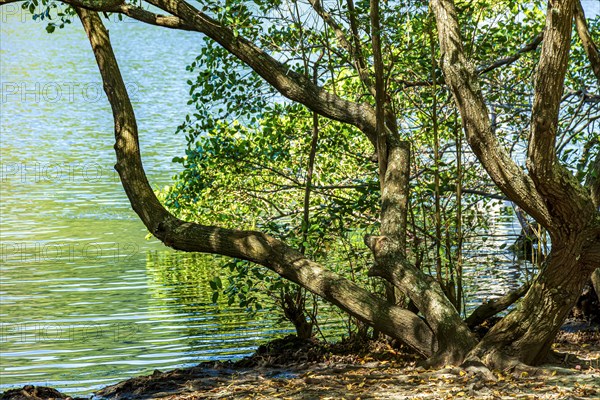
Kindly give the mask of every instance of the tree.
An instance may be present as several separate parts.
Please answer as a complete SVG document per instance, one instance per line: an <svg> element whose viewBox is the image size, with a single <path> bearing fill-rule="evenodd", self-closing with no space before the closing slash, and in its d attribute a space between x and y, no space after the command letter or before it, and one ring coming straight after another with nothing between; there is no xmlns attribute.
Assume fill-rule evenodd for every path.
<svg viewBox="0 0 600 400"><path fill-rule="evenodd" d="M578 0L549 1L543 33L532 32L533 41L514 53L482 67L474 67L478 57L471 44L466 50L460 23L478 28L477 20L461 21L453 0L431 0L429 8L435 20L431 20L423 2L411 3L421 29L431 37L429 58L433 65L425 79L417 82L391 79L399 60L392 44L399 39L385 30L396 23L403 6L375 1L356 3L351 0L334 9L317 0L310 0L310 12L322 21L322 29L335 37L336 45L324 46L336 60L354 70L356 83L366 100L352 101L301 72L297 63L285 62L265 50L264 36L248 39L245 33L260 33L248 4L230 0L223 6L201 1L203 12L184 0L146 0L168 15L163 16L120 0L63 0L75 9L90 40L113 112L116 142L117 170L132 206L151 233L165 244L178 250L219 254L259 264L318 295L380 331L403 341L428 359L430 365L479 361L490 367L503 368L542 362L548 354L554 337L594 270L600 265L600 158L593 132L578 168L570 168L558 157L557 138L560 134L561 103L575 94L588 109L598 102L598 96L588 94L590 86L597 89L600 74L597 51ZM136 119L105 28L97 12L119 13L156 26L202 32L290 101L304 105L319 116L356 127L371 144L376 155L381 193L380 236L365 236L365 243L372 252L376 264L368 273L381 277L409 297L424 318L329 270L278 239L261 232L229 229L180 220L165 209L146 180L139 151ZM394 99L396 90L412 86L436 87L444 85L453 97L467 142L484 169L500 191L546 229L553 243L549 256L517 307L499 322L482 340L478 340L458 312L447 288L420 268L406 252L411 138L399 128L398 117L402 110ZM528 145L526 168L514 161L496 131L484 96L482 74L516 62L523 53L537 49L542 44L537 61L529 126L525 139ZM596 78L586 78L578 94L566 93L573 24ZM263 12L279 2L257 3L252 6ZM511 293L499 303L504 308L519 296ZM507 6L521 12L525 7L508 0ZM479 3L459 4L465 12ZM286 28L298 29L297 21ZM38 0L31 0L24 5L38 4ZM41 0L44 5L54 4L49 0ZM16 0L0 0L2 5Z"/></svg>

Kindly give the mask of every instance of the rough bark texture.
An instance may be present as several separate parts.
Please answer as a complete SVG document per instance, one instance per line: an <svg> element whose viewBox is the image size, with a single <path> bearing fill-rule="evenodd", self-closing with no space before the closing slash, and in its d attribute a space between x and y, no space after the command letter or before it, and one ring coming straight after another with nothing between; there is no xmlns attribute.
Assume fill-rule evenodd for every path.
<svg viewBox="0 0 600 400"><path fill-rule="evenodd" d="M529 289L529 285L525 285L515 290L511 291L499 298L484 303L475 309L465 321L465 322L471 329L482 323L487 319L505 310L521 298Z"/></svg>
<svg viewBox="0 0 600 400"><path fill-rule="evenodd" d="M460 113L467 140L470 146L490 176L502 191L528 213L545 226L550 224L551 218L542 197L538 192L532 180L524 172L510 157L493 133L489 112L479 85L479 80L473 65L465 56L455 7L452 0L431 0L430 6L436 18L441 54L441 66Z"/></svg>
<svg viewBox="0 0 600 400"><path fill-rule="evenodd" d="M516 360L533 365L544 361L550 350L552 342L567 316L579 297L586 282L593 269L589 264L586 269L580 263L577 256L582 250L584 240L579 239L575 242L558 244L554 246L551 256L544 270L533 283L527 294L517 306L517 308L491 329L473 351L472 355L479 358L486 364L501 367L510 367ZM583 276L585 279L573 279L574 276Z"/></svg>
<svg viewBox="0 0 600 400"><path fill-rule="evenodd" d="M220 254L247 260L263 265L285 278L297 283L341 308L350 314L390 336L398 338L425 356L431 355L435 349L431 330L421 319L411 312L390 304L348 280L320 266L280 241L258 232L230 230L181 221L173 216L159 203L146 178L140 156L135 116L112 49L107 32L96 12L79 8L78 12L91 44L113 112L115 130L117 162L116 167L127 195L134 210L152 233L167 245L179 250Z"/></svg>
<svg viewBox="0 0 600 400"><path fill-rule="evenodd" d="M369 273L375 276L380 276L391 282L411 299L422 314L433 331L438 345L438 352L427 362L431 365L460 364L467 354L477 343L474 335L463 321L453 305L445 295L439 283L434 279L403 259L399 254L397 243L386 237L379 237L369 236L365 241L375 256L376 264Z"/></svg>
<svg viewBox="0 0 600 400"><path fill-rule="evenodd" d="M544 39L537 75L527 164L530 175L526 175L508 156L492 134L488 112L473 68L464 55L456 11L452 0L431 0L431 6L436 18L442 55L442 68L462 117L464 129L470 145L492 178L506 195L549 230L552 242L552 250L537 278L515 310L493 327L471 353L470 357L479 358L489 366L506 367L518 362L533 364L543 361L557 332L600 259L596 257L600 243L598 232L600 218L589 194L557 160L555 146L559 107L568 59L574 0L549 2Z"/></svg>
<svg viewBox="0 0 600 400"><path fill-rule="evenodd" d="M113 107L117 137L117 168L133 207L151 232L166 244L179 250L215 253L249 260L265 266L321 296L386 334L397 337L418 349L422 354L431 355L439 342L449 348L441 359L456 362L476 343L450 302L442 296L437 296L434 302L428 301L429 294L425 290L429 281L424 273L411 274L412 280L394 279L404 292L411 292L409 285L416 284L419 288L411 293L434 319L441 336L434 342L431 330L413 313L388 304L354 284L308 260L284 244L259 232L240 232L183 222L173 217L159 204L147 183L137 149L137 129L131 107L124 92L117 95L111 91L123 83L119 81L108 85L107 94ZM379 123L386 119L387 124L378 128L374 110L370 106L347 101L318 87L305 77L290 70L247 40L235 35L232 30L200 12L184 1L168 0L148 0L154 5L178 18L184 27L206 34L252 68L285 96L300 103L325 116L358 126L376 144L378 139L387 159L382 160L381 169L390 185L384 195L382 218L382 231L393 238L394 243L404 242L408 193L408 169L407 143L402 144L388 134L390 130L395 132L395 122L386 116L382 104L382 90L379 90ZM93 46L104 81L108 84L118 69L116 64L107 67L112 56L99 52L103 47ZM383 274L390 277L403 275L399 268L404 255L403 246L398 246L393 257L385 256L390 273ZM389 157L395 157L395 169L388 174ZM458 334L453 334L452 324L459 324ZM87 31L94 32L92 28L100 29L100 24L94 23ZM394 151L387 148L388 141L394 141ZM89 37L102 37L97 34Z"/></svg>
<svg viewBox="0 0 600 400"><path fill-rule="evenodd" d="M475 337L461 319L457 311L451 302L445 295L439 283L406 261L406 238L409 192L410 144L405 141L400 141L394 124L390 128L386 124L386 98L383 65L381 50L378 0L371 0L370 5L375 74L377 146L381 192L381 237L365 237L365 242L374 254L375 266L369 271L369 275L382 277L410 298L425 317L435 336L438 352L427 362L432 365L459 364L476 343ZM391 291L388 295L389 301L395 301L396 295Z"/></svg>
<svg viewBox="0 0 600 400"><path fill-rule="evenodd" d="M406 229L408 210L410 151L410 143L397 141L390 133L387 137L387 150L385 175L382 186L381 227L382 237L367 236L364 241L374 254L375 264L368 275L382 277L410 298L426 319L434 334L438 350L429 361L430 365L459 364L476 343L475 338L461 318L454 306L445 295L439 283L406 260Z"/></svg>
<svg viewBox="0 0 600 400"><path fill-rule="evenodd" d="M582 7L581 2L578 0L575 3L575 16L576 30L579 37L590 62L592 70L600 84L600 54L596 45L593 41L589 31L584 11Z"/></svg>
<svg viewBox="0 0 600 400"><path fill-rule="evenodd" d="M540 59L537 69L528 152L527 167L538 191L543 197L546 204L552 215L552 224L548 226L551 236L560 230L564 235L567 231L578 232L596 212L591 208L586 190L578 183L570 171L558 161L555 148L561 99L563 94L564 80L568 64L575 0L549 2L546 22L546 26ZM574 217L582 219L573 222ZM559 237L553 237L553 244L555 239L562 239Z"/></svg>
<svg viewBox="0 0 600 400"><path fill-rule="evenodd" d="M543 360L556 333L593 271L597 288L600 258L600 155L595 161L586 187L582 187L556 158L555 147L558 114L568 57L573 14L577 21L577 31L595 68L594 45L581 22L575 0L550 0L537 76L528 157L528 174L513 161L494 134L475 68L465 56L456 11L452 0L431 0L431 8L436 18L441 54L441 66L460 113L469 145L501 191L548 230L552 240L552 250L540 273L516 309L493 328L477 346L473 336L437 283L405 260L403 244L408 188L406 147L387 131L396 132L395 120L383 112L382 83L377 84L379 114L368 104L349 101L319 87L308 78L291 70L255 45L182 0L147 0L170 15L162 16L117 0L64 0L77 8L97 61L114 117L117 161L116 167L133 208L151 233L167 245L179 250L221 254L255 262L304 287L386 334L400 339L424 355L454 363L460 362L471 348L470 355L492 366L505 366L517 362L536 363ZM383 276L409 295L427 320L427 324L413 313L388 303L348 280L324 268L278 240L258 232L232 230L181 221L169 213L156 198L147 180L140 157L135 116L117 65L106 30L96 12L91 10L121 13L151 24L200 32L210 37L254 70L283 95L326 117L354 125L363 131L375 146L385 137L385 151L382 158L382 236L365 239L375 256L377 264L371 273ZM17 1L0 0L0 5Z"/></svg>

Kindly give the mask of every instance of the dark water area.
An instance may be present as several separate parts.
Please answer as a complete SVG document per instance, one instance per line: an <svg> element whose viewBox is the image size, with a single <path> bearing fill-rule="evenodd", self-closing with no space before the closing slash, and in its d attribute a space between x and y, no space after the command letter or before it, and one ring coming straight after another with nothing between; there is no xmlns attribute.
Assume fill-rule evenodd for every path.
<svg viewBox="0 0 600 400"><path fill-rule="evenodd" d="M292 332L292 327L268 311L251 315L241 309L227 306L224 299L214 305L208 281L223 274L212 257L177 254L153 239L146 240L147 231L131 209L113 168L114 162L112 117L89 44L78 22L49 36L45 31L45 25L9 5L0 8L0 84L2 88L0 107L0 246L0 390L28 384L50 386L73 395L85 395L98 388L140 374L196 364L203 361L241 358L252 353L260 343ZM156 28L134 22L114 20L108 23L115 51L133 100L140 127L142 155L152 186L158 189L168 184L177 170L171 159L182 154L186 138L173 133L188 111L188 74L184 68L196 57L202 44L201 35ZM484 244L472 242L465 255L468 308L518 286L532 271L501 246L511 243L521 229L512 218L503 217L501 204ZM340 337L345 328L339 313L325 309L321 326L328 338ZM600 2L587 2L587 9L599 14Z"/></svg>

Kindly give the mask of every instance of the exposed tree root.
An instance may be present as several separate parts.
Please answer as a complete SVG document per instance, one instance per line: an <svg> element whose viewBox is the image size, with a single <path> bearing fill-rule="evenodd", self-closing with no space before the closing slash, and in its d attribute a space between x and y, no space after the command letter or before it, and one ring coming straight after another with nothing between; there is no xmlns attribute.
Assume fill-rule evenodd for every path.
<svg viewBox="0 0 600 400"><path fill-rule="evenodd" d="M496 376L492 372L489 367L484 364L480 359L476 358L468 358L460 367L467 373L476 376L486 381L497 381Z"/></svg>
<svg viewBox="0 0 600 400"><path fill-rule="evenodd" d="M552 375L558 366L551 370L544 367L528 365L513 357L507 356L498 350L493 350L483 356L485 363L479 357L471 357L461 365L466 371L482 374L485 378L495 377L491 371L500 371L504 374L508 374L516 378ZM571 371L565 369L565 374ZM490 380L496 380L493 378Z"/></svg>

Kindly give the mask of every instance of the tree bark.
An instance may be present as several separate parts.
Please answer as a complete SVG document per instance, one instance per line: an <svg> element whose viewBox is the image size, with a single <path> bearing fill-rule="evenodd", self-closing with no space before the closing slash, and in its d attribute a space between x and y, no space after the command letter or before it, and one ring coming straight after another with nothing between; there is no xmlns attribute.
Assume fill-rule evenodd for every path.
<svg viewBox="0 0 600 400"><path fill-rule="evenodd" d="M406 227L408 211L410 144L404 141L400 142L390 134L387 138L387 163L382 188L381 225L382 237L367 236L364 241L374 254L375 264L369 272L369 276L379 276L392 284L411 299L424 316L434 333L438 351L428 360L428 364L434 366L449 364L459 364L476 343L475 337L462 320L456 309L444 293L439 283L406 260Z"/></svg>
<svg viewBox="0 0 600 400"><path fill-rule="evenodd" d="M596 45L593 41L588 27L584 11L581 4L580 0L576 0L574 14L575 12L575 25L577 33L580 39L590 62L592 70L598 81L600 84L600 53Z"/></svg>
<svg viewBox="0 0 600 400"><path fill-rule="evenodd" d="M398 244L386 237L376 237L370 236L365 239L366 244L371 248L376 259L376 265L369 271L369 275L380 276L391 282L411 299L422 314L433 331L437 344L438 350L426 363L431 366L438 366L450 364L460 364L477 342L474 335L463 321L454 306L444 293L440 285L435 279L421 271L398 255Z"/></svg>
<svg viewBox="0 0 600 400"><path fill-rule="evenodd" d="M402 176L402 148L388 134L382 198L386 212L382 211L382 237L365 239L375 256L376 266L371 272L384 277L410 296L427 319L428 325L413 313L388 303L348 280L324 268L278 240L258 232L232 230L186 222L175 218L158 201L147 180L140 157L135 116L117 65L106 30L96 12L85 8L134 14L123 2L108 0L103 1L65 0L67 4L84 5L77 10L92 46L114 116L117 161L116 168L133 208L151 233L167 245L179 250L220 254L255 262L304 287L386 334L398 338L425 356L454 363L461 361L471 348L470 355L494 366L509 365L515 362L536 363L543 360L556 333L600 259L600 216L597 209L600 195L598 174L591 178L591 186L584 188L557 162L554 147L557 114L567 60L574 0L553 2L549 7L547 27L537 80L529 152L529 175L513 162L494 134L475 70L464 54L456 12L452 0L430 0L436 19L442 56L441 66L460 112L468 143L500 189L550 232L553 248L540 273L517 308L492 329L477 346L473 336L439 286L429 277L406 261L401 243L402 209L401 203L408 195L393 176ZM234 34L232 30L200 12L184 1L168 0L148 0L173 16L163 17L136 8L134 17L158 25L201 32L212 38L254 70L289 99L302 103L321 115L358 126L376 145L378 132L376 113L370 105L348 101L328 92L283 65L249 41ZM600 157L591 171L600 171ZM1 5L13 0L0 0Z"/></svg>
<svg viewBox="0 0 600 400"><path fill-rule="evenodd" d="M463 128L465 132L468 143L492 179L504 194L517 204L544 226L549 226L551 222L551 217L544 201L531 179L509 156L506 150L500 143L493 132L488 110L480 87L478 76L473 65L465 56L460 31L456 9L452 0L430 0L430 6L436 19L441 55L440 63L447 83L452 93L461 116Z"/></svg>
<svg viewBox="0 0 600 400"><path fill-rule="evenodd" d="M166 16L156 14L140 7L129 4L122 0L59 0L72 6L99 12L114 12L123 14L146 23L171 28L199 32L208 36L252 69L286 98L304 105L323 116L356 126L364 133L374 146L376 146L376 123L375 110L367 103L358 103L343 98L317 85L308 77L296 72L280 62L246 38L240 36L230 28L197 9L187 2L180 0L145 0L150 4L170 14ZM0 0L0 5L14 3L22 0Z"/></svg>
<svg viewBox="0 0 600 400"><path fill-rule="evenodd" d="M390 336L397 338L425 356L430 356L436 349L430 328L416 314L390 304L350 281L322 267L280 241L260 232L232 230L182 221L172 215L160 204L146 178L140 155L136 119L110 43L108 33L96 12L81 8L76 9L91 44L102 78L105 92L112 107L116 140L115 147L117 158L116 168L126 193L134 210L152 234L167 245L177 250L218 254L248 260L264 266L285 278L299 284L357 318Z"/></svg>
<svg viewBox="0 0 600 400"><path fill-rule="evenodd" d="M554 244L543 271L539 274L516 309L495 325L468 356L480 359L487 365L497 368L510 368L520 362L531 365L538 364L545 361L555 337L580 295L595 266L588 264L583 264L580 260L581 253L586 251L586 234Z"/></svg>
<svg viewBox="0 0 600 400"><path fill-rule="evenodd" d="M558 330L580 295L584 285L600 261L598 256L600 217L589 191L580 185L568 170L558 162L555 147L559 108L569 51L574 4L573 0L549 2L542 50L537 72L527 163L529 174L525 174L509 157L493 134L487 108L473 67L464 54L456 10L452 0L431 0L430 4L436 19L442 56L442 69L460 112L468 142L494 181L506 195L549 231L552 243L550 255L525 296L514 311L493 327L468 356L480 359L489 366L503 368L519 362L535 364L543 361Z"/></svg>
<svg viewBox="0 0 600 400"><path fill-rule="evenodd" d="M568 65L575 0L549 1L548 6L545 33L535 81L535 91L532 112L527 161L527 168L537 190L543 197L547 207L551 211L552 223L548 228L554 242L559 231L575 231L581 229L597 211L591 205L589 195L566 167L559 162L556 152L556 140L561 99L563 94L564 81Z"/></svg>
<svg viewBox="0 0 600 400"><path fill-rule="evenodd" d="M600 268L597 268L592 275L591 280L593 288L597 295L599 300L600 300Z"/></svg>
<svg viewBox="0 0 600 400"><path fill-rule="evenodd" d="M590 172L586 181L586 186L589 190L589 193L591 197L592 203L597 209L600 208L600 152L599 152L590 168Z"/></svg>
<svg viewBox="0 0 600 400"><path fill-rule="evenodd" d="M296 72L278 61L247 39L235 34L231 29L198 10L185 1L175 0L147 0L147 2L173 15L178 17L195 30L208 36L238 58L247 65L288 99L302 104L323 116L356 126L363 131L375 146L376 144L376 121L374 109L368 104L352 102L342 98L314 84L310 78Z"/></svg>
<svg viewBox="0 0 600 400"><path fill-rule="evenodd" d="M473 328L482 323L487 319L505 310L525 295L529 288L527 284L515 290L509 292L503 296L485 303L476 308L465 321L469 328Z"/></svg>

